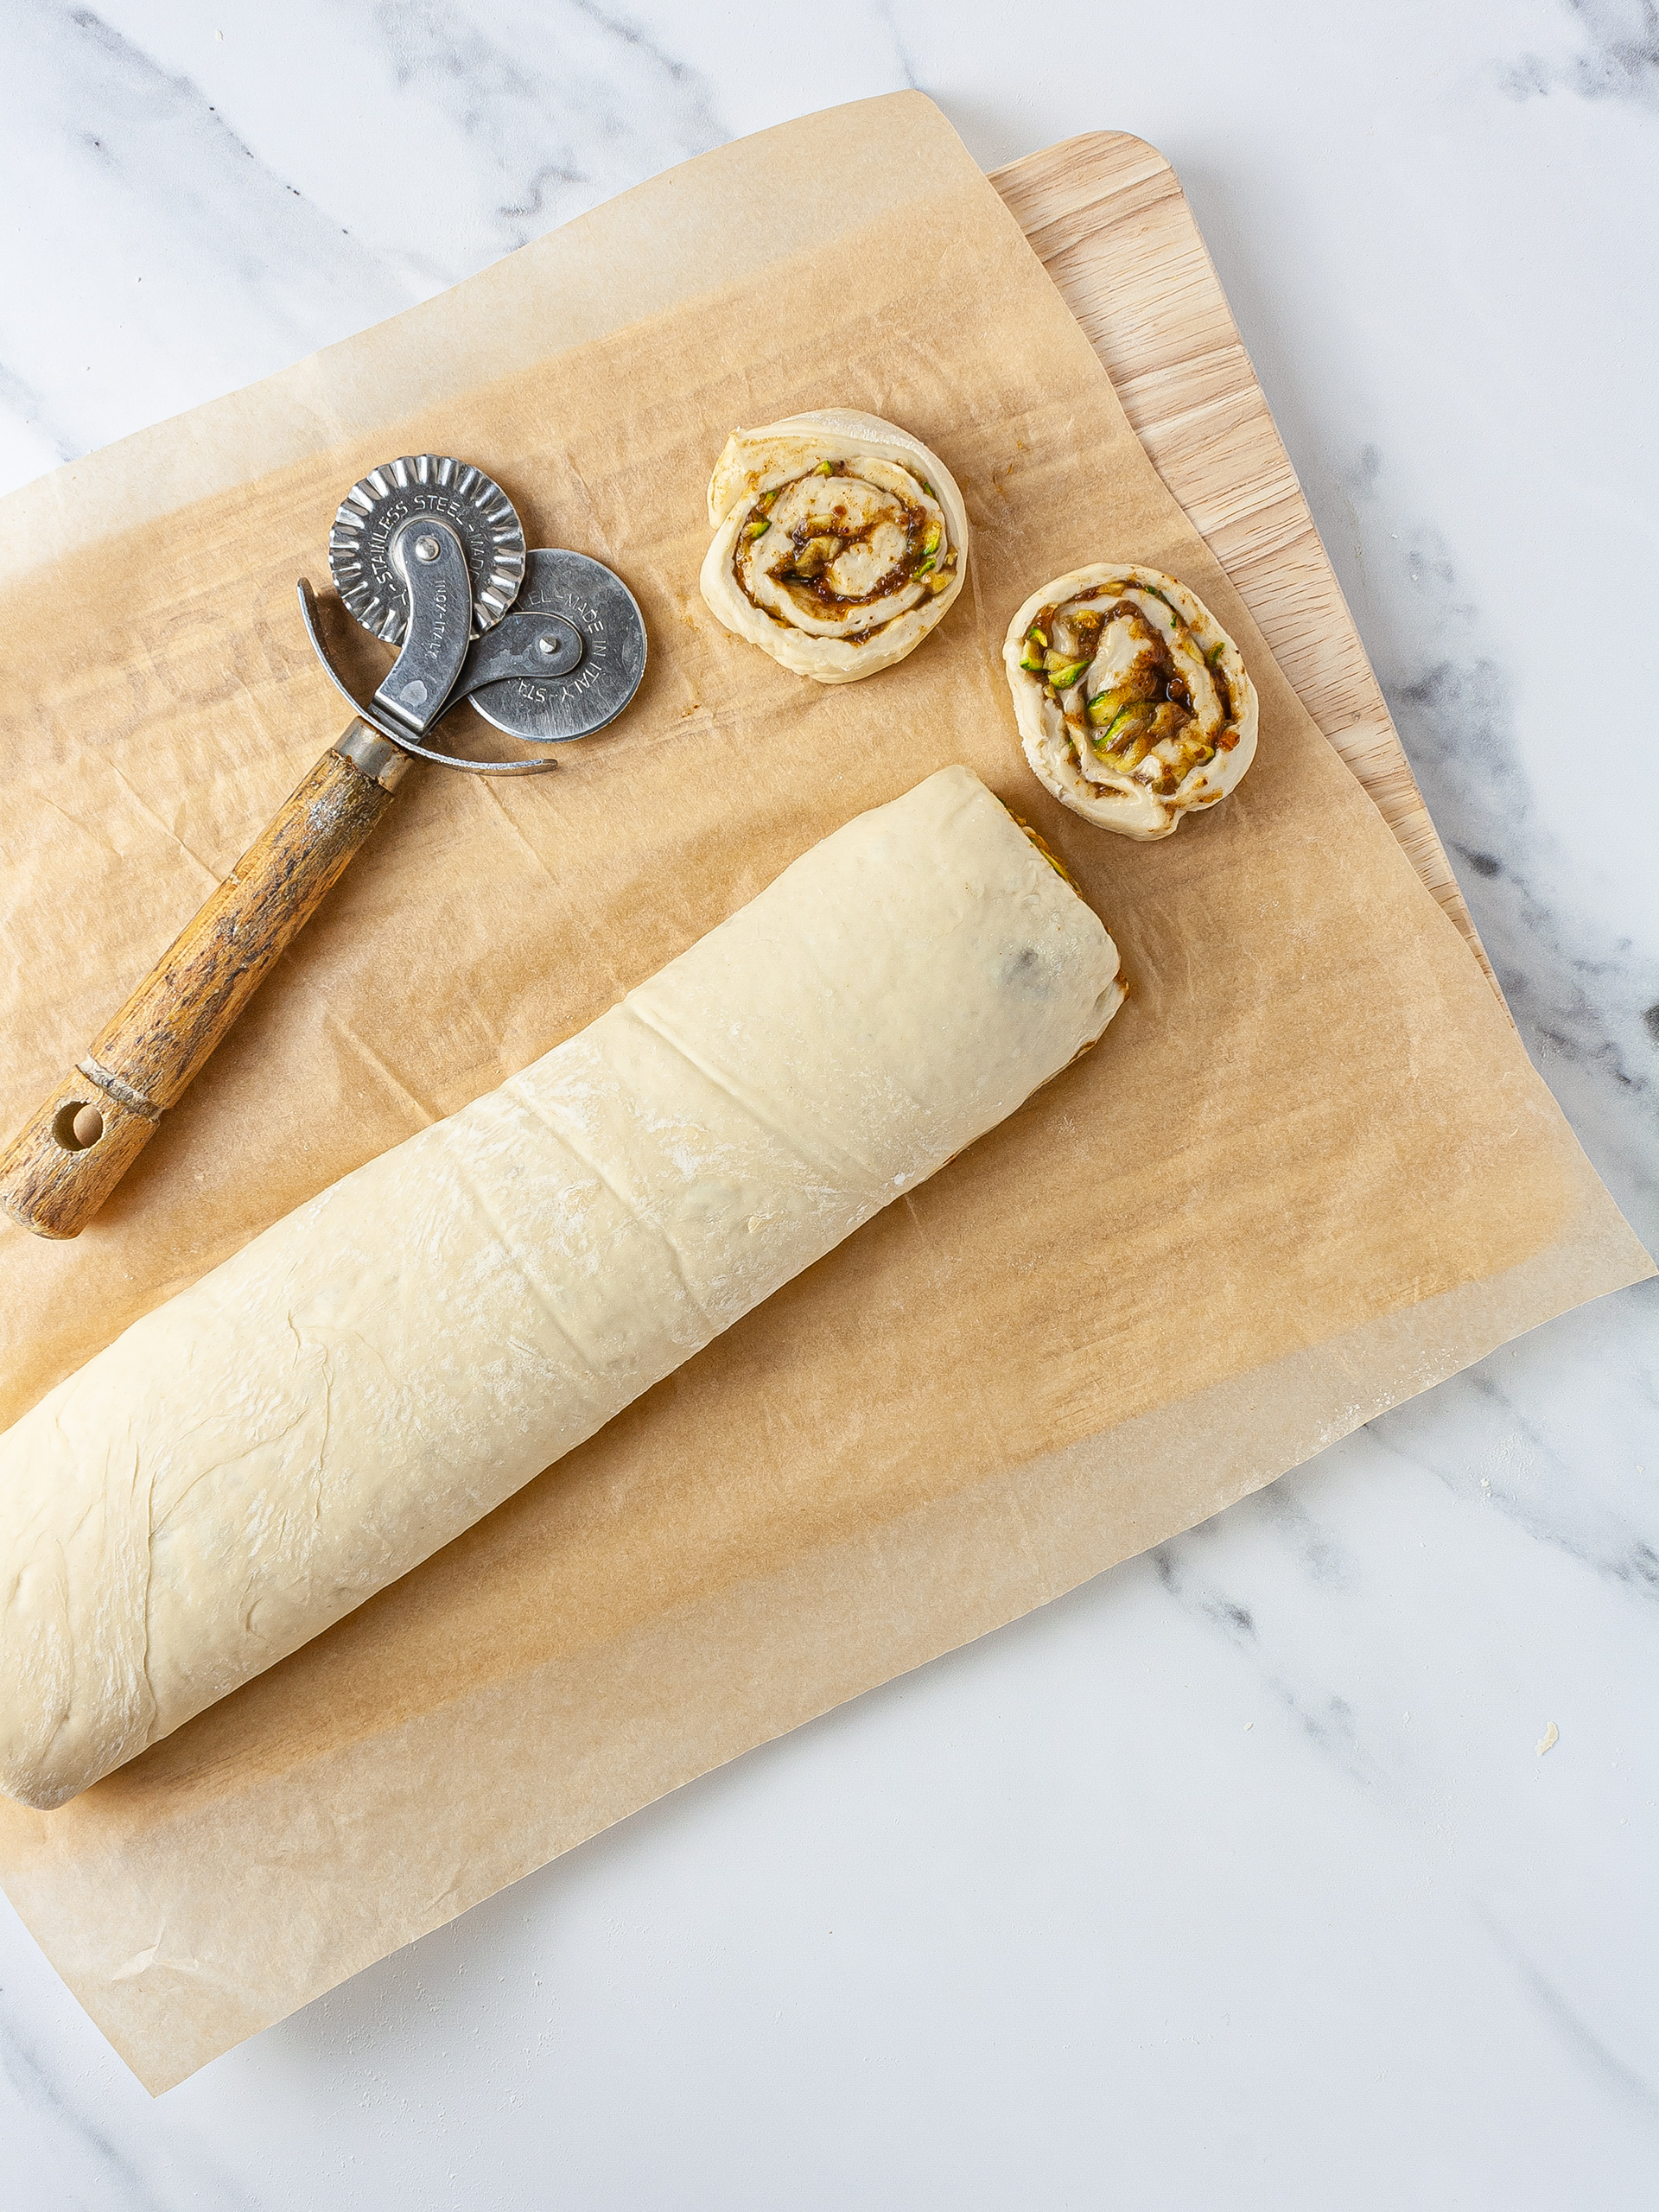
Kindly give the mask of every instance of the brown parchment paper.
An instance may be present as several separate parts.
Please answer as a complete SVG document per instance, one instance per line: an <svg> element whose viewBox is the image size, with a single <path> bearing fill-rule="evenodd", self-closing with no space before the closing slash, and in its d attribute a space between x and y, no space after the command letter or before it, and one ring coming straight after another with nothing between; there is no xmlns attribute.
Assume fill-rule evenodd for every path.
<svg viewBox="0 0 1659 2212"><path fill-rule="evenodd" d="M1649 1273L1467 950L1273 663L1243 606L1144 457L1096 359L1001 203L931 104L908 92L817 116L704 156L569 226L441 298L252 389L91 457L0 504L4 938L0 1120L21 1122L336 732L342 715L298 628L293 578L321 575L333 507L363 469L400 451L457 451L507 486L535 542L572 545L615 566L645 609L652 664L633 710L546 779L504 786L423 769L97 1223L67 1245L0 1230L0 1417L8 1421L124 1326L325 1183L493 1084L597 1014L845 818L962 760L1042 829L1118 938L1133 995L1096 1052L465 1537L289 1661L57 1813L0 1804L0 1879L51 1960L139 2077L156 2089L676 1784L1176 1533L1549 1314ZM911 660L866 683L817 688L724 633L696 595L707 474L728 429L834 403L891 416L935 447L963 486L976 535L970 591ZM1240 642L1262 698L1259 760L1227 806L1157 846L1102 836L1056 806L1023 767L997 655L1009 613L1046 576L1115 554L1169 569L1202 594Z"/></svg>

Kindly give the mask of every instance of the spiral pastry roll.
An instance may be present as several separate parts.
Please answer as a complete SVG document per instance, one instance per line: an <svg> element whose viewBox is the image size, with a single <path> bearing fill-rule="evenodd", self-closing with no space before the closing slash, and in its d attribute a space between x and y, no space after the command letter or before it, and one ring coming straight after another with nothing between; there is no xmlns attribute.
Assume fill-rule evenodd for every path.
<svg viewBox="0 0 1659 2212"><path fill-rule="evenodd" d="M1026 756L1039 779L1064 804L1098 825L1141 840L1172 835L1188 811L1213 805L1237 785L1255 754L1257 696L1236 645L1197 596L1169 575L1121 562L1095 564L1058 577L1030 597L1014 617L1005 640L1004 658Z"/></svg>
<svg viewBox="0 0 1659 2212"><path fill-rule="evenodd" d="M763 428L731 434L708 487L709 519L715 533L700 573L702 597L721 623L794 671L827 683L849 682L891 666L913 651L948 610L962 588L968 562L968 521L960 491L937 456L908 433L877 417L842 410L795 416Z"/></svg>

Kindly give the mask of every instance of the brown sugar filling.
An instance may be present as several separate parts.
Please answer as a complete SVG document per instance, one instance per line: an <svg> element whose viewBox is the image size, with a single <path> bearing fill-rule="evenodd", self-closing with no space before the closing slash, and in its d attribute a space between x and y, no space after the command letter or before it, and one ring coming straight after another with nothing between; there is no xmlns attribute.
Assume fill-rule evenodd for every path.
<svg viewBox="0 0 1659 2212"><path fill-rule="evenodd" d="M1068 602L1042 607L1027 634L1021 666L1040 681L1058 708L1081 772L1086 746L1107 772L1147 786L1158 797L1171 797L1192 770L1237 746L1236 706L1217 645L1205 656L1224 719L1212 741L1204 734L1194 711L1191 691L1161 633L1134 601L1122 597L1108 605L1075 611ZM1084 681L1108 624L1127 622L1135 650L1128 669L1093 696L1085 696Z"/></svg>
<svg viewBox="0 0 1659 2212"><path fill-rule="evenodd" d="M957 555L946 533L919 501L876 486L899 504L906 537L904 552L868 589L857 594L837 593L826 572L848 547L869 542L875 531L894 518L882 515L860 524L843 505L830 508L834 529L826 529L822 515L802 518L788 532L793 551L786 567L772 570L772 582L809 599L819 620L853 621L861 610L893 595L912 582L936 579L931 588L939 590L955 570ZM766 534L772 508L785 492L814 476L830 478L856 474L847 463L827 463L772 489L757 499L734 543L731 568L734 583L758 611L776 620L775 612L757 601L744 575L741 556L746 544ZM885 621L846 632L845 642L861 643L886 627Z"/></svg>

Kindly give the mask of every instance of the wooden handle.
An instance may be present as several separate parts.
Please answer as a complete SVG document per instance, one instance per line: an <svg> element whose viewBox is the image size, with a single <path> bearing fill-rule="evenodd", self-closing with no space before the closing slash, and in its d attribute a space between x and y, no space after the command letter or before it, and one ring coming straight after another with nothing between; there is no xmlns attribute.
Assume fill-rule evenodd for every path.
<svg viewBox="0 0 1659 2212"><path fill-rule="evenodd" d="M154 1134L162 1113L181 1096L257 987L378 821L410 760L356 720L287 800L279 812L93 1042L90 1051L0 1156L0 1202L22 1225L48 1238L72 1238L98 1211Z"/></svg>

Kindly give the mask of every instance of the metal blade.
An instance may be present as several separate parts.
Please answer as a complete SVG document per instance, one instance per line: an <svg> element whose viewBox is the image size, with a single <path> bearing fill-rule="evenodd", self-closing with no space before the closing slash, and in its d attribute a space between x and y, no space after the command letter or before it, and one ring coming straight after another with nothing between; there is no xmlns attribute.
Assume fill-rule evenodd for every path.
<svg viewBox="0 0 1659 2212"><path fill-rule="evenodd" d="M641 612L626 584L602 563L569 550L538 549L526 554L524 576L512 613L497 631L476 641L450 698L468 697L481 716L497 728L531 744L555 744L594 734L617 717L632 699L645 671L648 643Z"/></svg>
<svg viewBox="0 0 1659 2212"><path fill-rule="evenodd" d="M447 523L462 543L471 579L471 629L480 634L495 624L513 601L524 569L524 543L518 515L500 486L477 468L447 455L406 455L376 467L353 486L337 512L329 542L329 563L335 586L349 611L365 627L394 645L402 644L409 620L407 578L391 557L392 543L411 518L429 518Z"/></svg>

